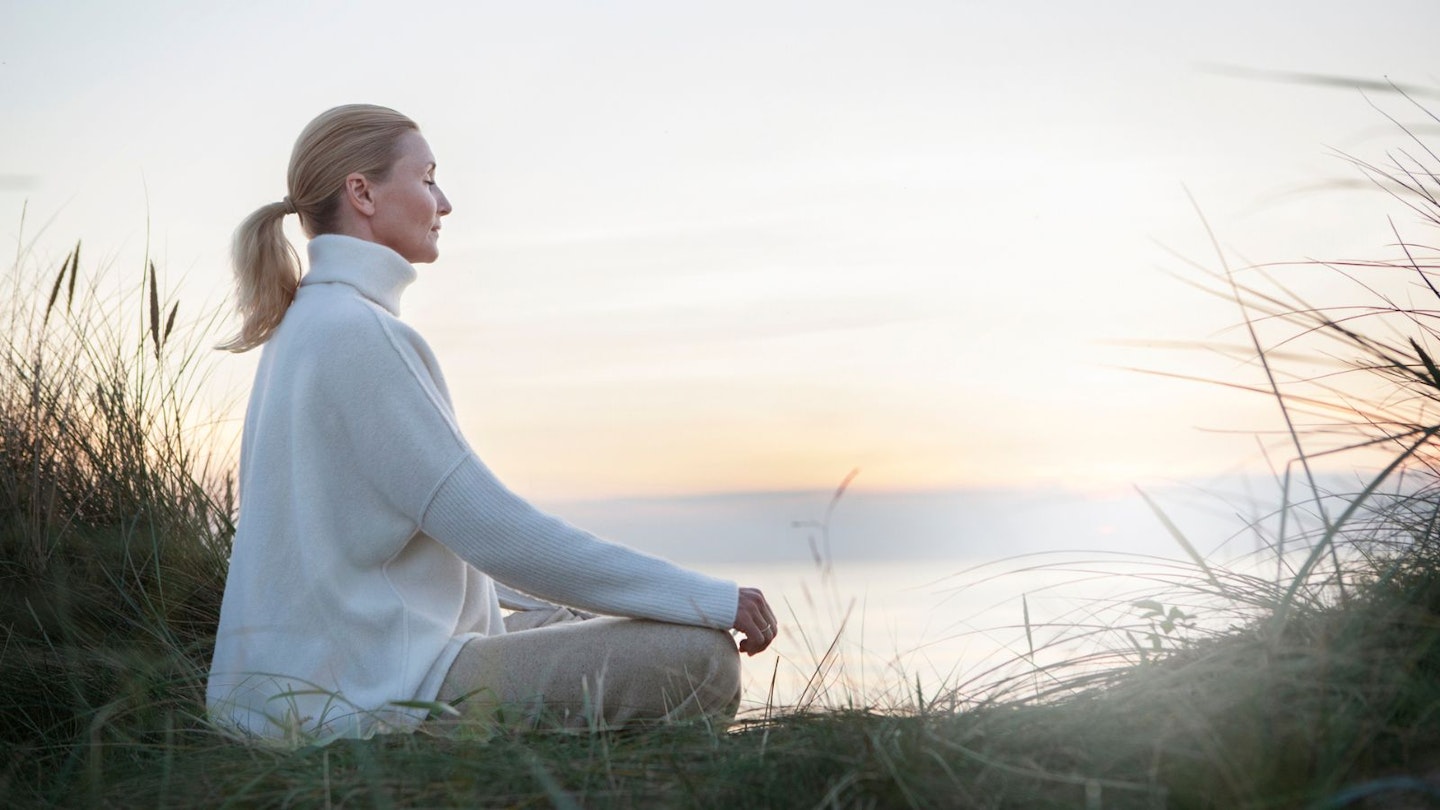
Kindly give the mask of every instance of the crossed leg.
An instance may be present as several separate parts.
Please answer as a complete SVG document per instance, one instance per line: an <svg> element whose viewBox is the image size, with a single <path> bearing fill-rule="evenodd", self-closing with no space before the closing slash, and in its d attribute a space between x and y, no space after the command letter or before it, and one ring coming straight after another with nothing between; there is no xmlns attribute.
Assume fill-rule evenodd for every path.
<svg viewBox="0 0 1440 810"><path fill-rule="evenodd" d="M604 617L580 621L575 615L540 616L540 626L473 640L465 644L442 684L438 697L461 711L459 722L582 729L618 728L635 722L662 722L709 717L729 722L738 710L740 695L739 661L735 643L728 634L718 630L644 620ZM535 618L517 614L517 624L535 624Z"/></svg>

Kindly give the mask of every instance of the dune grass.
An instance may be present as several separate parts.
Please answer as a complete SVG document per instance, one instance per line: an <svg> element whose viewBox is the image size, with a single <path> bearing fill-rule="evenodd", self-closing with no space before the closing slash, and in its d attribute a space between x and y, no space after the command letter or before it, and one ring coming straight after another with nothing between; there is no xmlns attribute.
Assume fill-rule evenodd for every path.
<svg viewBox="0 0 1440 810"><path fill-rule="evenodd" d="M232 478L201 454L195 406L214 319L195 318L160 290L153 264L139 269L130 297L102 296L80 246L48 267L22 253L12 270L0 364L0 802L7 806L544 807L1424 807L1440 805L1440 486L1434 472L1440 384L1433 311L1382 293L1385 278L1401 275L1440 299L1429 278L1439 251L1400 238L1394 260L1329 264L1356 280L1360 304L1336 308L1305 301L1271 268L1215 268L1202 285L1243 305L1242 339L1233 352L1257 370L1251 389L1280 405L1293 461L1275 471L1284 495L1247 530L1258 552L1237 564L1212 561L1157 508L1157 529L1175 536L1177 559L1013 560L966 573L970 581L1038 566L1080 579L1110 575L1132 584L1121 596L1041 624L1023 607L1024 651L943 685L885 684L869 696L841 684L818 689L799 706L766 706L727 729L681 725L594 734L510 732L481 737L401 735L284 750L239 745L218 734L203 718L203 687L233 528ZM1416 137L1383 164L1356 164L1434 226L1440 224L1440 161ZM1348 453L1368 470L1348 491L1326 491L1311 462ZM1324 373L1286 371L1283 359L1296 354L1330 364ZM817 683L834 671L835 644L815 646Z"/></svg>

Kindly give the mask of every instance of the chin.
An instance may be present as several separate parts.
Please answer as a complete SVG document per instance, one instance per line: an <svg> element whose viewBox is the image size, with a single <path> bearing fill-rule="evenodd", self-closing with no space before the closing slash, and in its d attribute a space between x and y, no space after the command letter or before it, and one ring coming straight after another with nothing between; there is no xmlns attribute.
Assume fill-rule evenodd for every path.
<svg viewBox="0 0 1440 810"><path fill-rule="evenodd" d="M405 257L410 263L415 264L431 263L437 260L439 256L439 251L437 247L432 246L427 248L415 251Z"/></svg>

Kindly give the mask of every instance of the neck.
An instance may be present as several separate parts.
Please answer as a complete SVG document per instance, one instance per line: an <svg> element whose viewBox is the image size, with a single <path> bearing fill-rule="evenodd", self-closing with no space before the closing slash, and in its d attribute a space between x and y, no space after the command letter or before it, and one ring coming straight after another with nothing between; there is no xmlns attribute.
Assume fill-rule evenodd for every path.
<svg viewBox="0 0 1440 810"><path fill-rule="evenodd" d="M301 281L301 286L336 283L348 285L398 317L400 313L400 299L405 289L416 279L418 274L412 265L389 247L348 234L331 233L317 236L309 241L308 250L310 268Z"/></svg>

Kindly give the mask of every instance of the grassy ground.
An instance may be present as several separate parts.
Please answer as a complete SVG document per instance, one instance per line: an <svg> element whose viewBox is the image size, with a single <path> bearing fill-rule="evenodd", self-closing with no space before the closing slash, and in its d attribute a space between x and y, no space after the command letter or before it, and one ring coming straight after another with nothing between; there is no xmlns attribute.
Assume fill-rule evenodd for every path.
<svg viewBox="0 0 1440 810"><path fill-rule="evenodd" d="M591 735L517 733L484 739L395 736L292 751L258 749L225 742L197 717L201 659L177 658L137 641L59 652L52 668L14 667L13 642L6 654L6 716L24 715L0 787L9 805L202 806L280 806L1195 807L1396 806L1400 797L1440 799L1440 610L1433 566L1416 561L1417 570L1359 590L1351 605L1300 617L1275 638L1253 628L1187 647L1161 660L1068 685L1040 701L1013 699L957 710L783 712L727 730L691 726ZM1346 791L1374 800L1345 802Z"/></svg>
<svg viewBox="0 0 1440 810"><path fill-rule="evenodd" d="M1187 575L1147 602L1121 606L1145 617L1134 629L1103 613L1069 628L1069 638L1088 638L1092 653L1051 661L1042 648L987 678L867 709L863 696L826 709L772 707L729 728L663 727L602 734L508 733L486 738L393 736L288 751L227 742L203 720L203 687L233 524L229 477L195 454L194 394L213 329L176 316L148 267L133 299L110 301L93 294L79 246L58 267L15 266L6 310L8 343L0 347L0 635L0 802L7 806L61 806L948 807L1183 808L1440 806L1440 495L1433 450L1440 385L1431 312L1373 300L1346 313L1309 304L1262 274L1216 271L1216 290L1243 303L1260 392L1280 404L1296 458L1282 473L1288 495L1255 530L1273 563L1273 577L1216 567L1177 532L1177 554ZM1383 448L1392 469L1342 495L1318 492L1307 463L1318 454ZM1435 225L1440 225L1436 177L1404 152L1385 166L1360 166ZM1395 260L1346 265L1346 273L1406 274L1427 286L1432 250L1409 244ZM1347 358L1333 373L1288 376L1270 363L1275 345L1298 352L1310 340L1314 356ZM1169 609L1181 602L1234 620L1201 628Z"/></svg>

